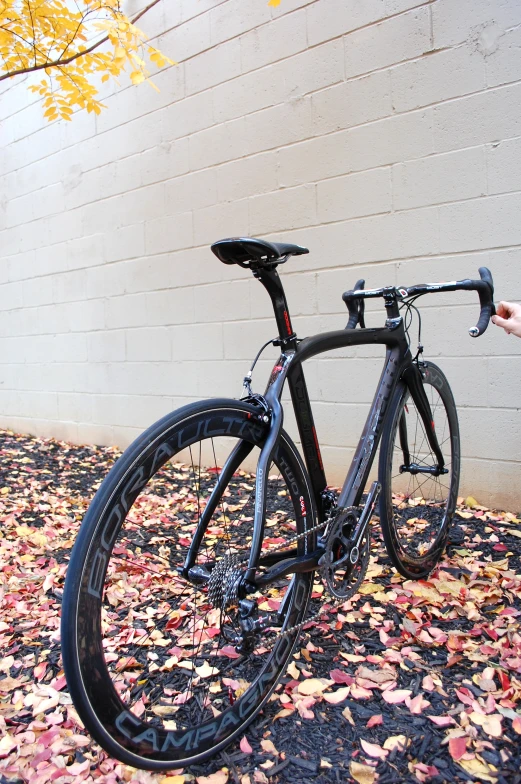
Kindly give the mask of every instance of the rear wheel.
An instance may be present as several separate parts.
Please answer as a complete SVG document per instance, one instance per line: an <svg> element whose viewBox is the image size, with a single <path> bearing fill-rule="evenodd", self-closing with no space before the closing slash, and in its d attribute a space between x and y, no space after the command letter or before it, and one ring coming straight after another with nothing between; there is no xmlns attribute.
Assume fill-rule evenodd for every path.
<svg viewBox="0 0 521 784"><path fill-rule="evenodd" d="M382 488L380 499L380 519L386 547L393 564L401 574L409 578L425 577L435 567L445 548L456 503L459 483L460 449L458 420L453 396L447 380L440 368L430 362L421 367L424 388L430 403L435 430L447 472L436 475L427 471L437 468L438 462L430 447L423 421L406 385L400 382L391 405L392 413L383 434L380 451L379 471Z"/></svg>
<svg viewBox="0 0 521 784"><path fill-rule="evenodd" d="M281 577L277 582L247 597L259 629L245 640L236 588L249 554L255 497L255 477L250 473L267 432L253 407L236 401L209 401L185 407L155 424L131 445L104 481L90 507L73 550L65 586L62 621L62 651L67 681L76 709L91 734L113 756L130 765L151 770L171 769L206 759L232 740L258 713L284 671L305 617L313 577L312 573ZM264 548L282 546L313 526L313 508L305 471L294 445L283 431L269 471ZM180 574L202 512L218 482L219 501L197 550L196 566L211 579L198 583ZM240 456L245 461L224 483L221 479L222 466L235 445L245 444ZM298 540L298 554L304 554L315 546L312 533Z"/></svg>

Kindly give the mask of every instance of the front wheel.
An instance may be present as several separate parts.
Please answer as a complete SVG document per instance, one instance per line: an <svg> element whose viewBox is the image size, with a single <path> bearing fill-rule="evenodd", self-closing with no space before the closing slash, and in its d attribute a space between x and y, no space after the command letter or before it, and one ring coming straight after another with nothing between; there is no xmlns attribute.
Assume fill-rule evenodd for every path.
<svg viewBox="0 0 521 784"><path fill-rule="evenodd" d="M405 383L399 383L390 406L391 412L382 436L379 465L379 474L382 487L380 499L380 518L386 549L396 569L406 577L415 579L427 576L437 564L447 543L450 527L456 504L459 484L460 454L459 428L455 403L448 381L439 367L429 362L420 366L424 388L430 404L434 428L444 460L443 473L437 473L438 461L431 449L423 420Z"/></svg>
<svg viewBox="0 0 521 784"><path fill-rule="evenodd" d="M117 462L98 491L83 522L73 550L65 584L62 615L62 653L67 683L76 708L87 729L109 754L130 765L151 770L167 770L202 761L227 744L249 724L267 700L287 664L305 617L313 578L312 573L283 576L263 590L248 594L249 620L258 631L249 632L245 646L238 582L247 562L251 540L256 482L251 472L267 434L255 407L229 399L191 404L163 418L138 438ZM268 473L264 548L290 546L296 534L304 534L296 543L299 556L315 548L313 534L305 535L313 525L313 507L306 472L295 447L283 430ZM219 499L197 550L194 573L207 579L184 578L182 568L206 504L211 510L217 493ZM221 470L230 454L235 454L234 470L226 474Z"/></svg>

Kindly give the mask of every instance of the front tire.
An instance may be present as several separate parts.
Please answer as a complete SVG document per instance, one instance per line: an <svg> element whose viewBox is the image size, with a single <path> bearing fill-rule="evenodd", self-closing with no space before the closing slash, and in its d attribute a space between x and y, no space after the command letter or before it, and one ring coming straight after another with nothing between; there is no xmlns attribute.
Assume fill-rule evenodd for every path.
<svg viewBox="0 0 521 784"><path fill-rule="evenodd" d="M252 444L252 455L261 448L267 432L254 407L238 401L220 400L191 404L163 418L135 440L117 462L97 492L81 526L68 569L62 608L62 655L67 682L75 707L88 730L107 752L128 765L151 770L166 770L203 761L233 740L252 721L271 694L287 664L305 618L314 574L310 573L287 576L252 596L268 623L250 651L239 653L234 644L238 630L238 610L231 599L223 608L210 598L208 584L194 585L179 574L201 512L218 480L223 458L238 441ZM197 564L224 570L223 585L214 584L212 597L228 589L237 562L247 558L252 527L254 479L241 466L222 488L221 502L214 513L197 554ZM277 545L314 526L314 508L305 469L293 443L283 430L268 477L265 548L275 539ZM312 534L297 541L299 556L315 548Z"/></svg>
<svg viewBox="0 0 521 784"><path fill-rule="evenodd" d="M460 466L460 446L458 421L455 403L448 381L439 367L429 362L420 366L425 390L431 407L436 433L448 473L437 476L426 473L411 473L403 470L405 457L408 450L409 465L415 464L425 468L438 465L428 441L423 421L405 383L400 381L390 405L391 412L382 436L379 464L379 474L382 487L380 499L380 521L387 551L396 569L405 577L415 579L427 576L436 566L446 546L457 500Z"/></svg>

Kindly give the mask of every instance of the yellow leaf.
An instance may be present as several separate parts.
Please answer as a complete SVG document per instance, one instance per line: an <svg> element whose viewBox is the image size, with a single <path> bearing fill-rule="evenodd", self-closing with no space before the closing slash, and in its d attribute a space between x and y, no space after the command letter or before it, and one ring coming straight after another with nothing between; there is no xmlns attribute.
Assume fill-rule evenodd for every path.
<svg viewBox="0 0 521 784"><path fill-rule="evenodd" d="M469 760L460 759L456 763L461 766L466 772L473 776L483 780L492 784L496 784L497 780L496 769L494 766L485 764L485 763L477 758Z"/></svg>
<svg viewBox="0 0 521 784"><path fill-rule="evenodd" d="M159 784L184 784L185 780L185 775L174 775L172 776L168 776L160 780Z"/></svg>
<svg viewBox="0 0 521 784"><path fill-rule="evenodd" d="M366 765L352 761L350 763L349 771L352 778L360 784L374 784L376 774L373 768L367 765Z"/></svg>
<svg viewBox="0 0 521 784"><path fill-rule="evenodd" d="M474 497L470 496L468 496L465 500L465 505L471 508L478 506L478 502L477 501Z"/></svg>
<svg viewBox="0 0 521 784"><path fill-rule="evenodd" d="M365 595L368 595L380 592L384 590L384 587L378 584L374 583L364 583L358 588L358 593Z"/></svg>
<svg viewBox="0 0 521 784"><path fill-rule="evenodd" d="M145 79L145 78L144 74L140 71L133 71L130 75L131 80L133 84L137 84L142 83Z"/></svg>

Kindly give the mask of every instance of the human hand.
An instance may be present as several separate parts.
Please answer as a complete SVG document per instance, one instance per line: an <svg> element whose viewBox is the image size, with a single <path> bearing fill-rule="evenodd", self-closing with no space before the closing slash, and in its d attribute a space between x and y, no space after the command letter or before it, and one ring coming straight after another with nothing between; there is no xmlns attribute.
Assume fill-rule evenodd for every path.
<svg viewBox="0 0 521 784"><path fill-rule="evenodd" d="M496 315L492 317L493 323L504 329L507 334L513 334L521 338L521 304L516 303L512 303L501 301L496 309Z"/></svg>

